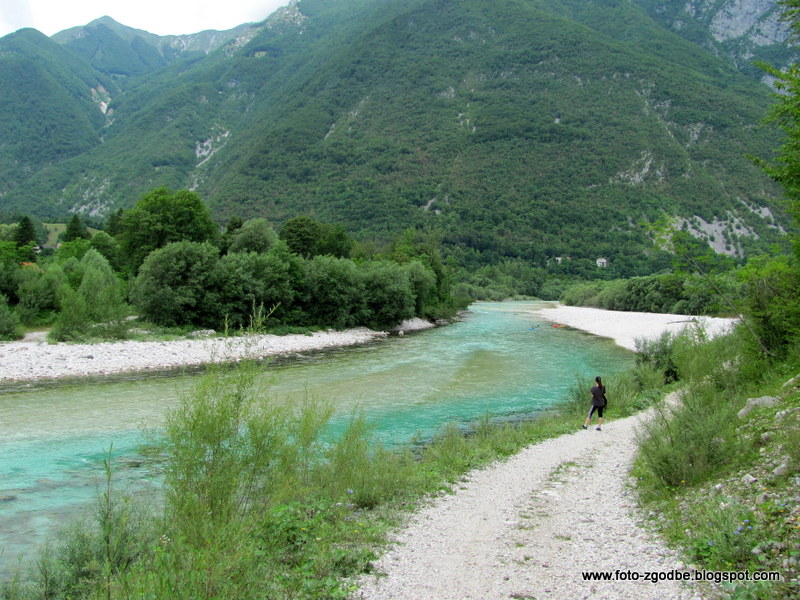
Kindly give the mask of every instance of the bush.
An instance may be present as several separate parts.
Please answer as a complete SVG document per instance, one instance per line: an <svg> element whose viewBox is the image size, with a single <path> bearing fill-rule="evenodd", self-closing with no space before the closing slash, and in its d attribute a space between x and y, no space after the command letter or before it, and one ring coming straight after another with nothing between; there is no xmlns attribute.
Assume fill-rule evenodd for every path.
<svg viewBox="0 0 800 600"><path fill-rule="evenodd" d="M31 265L16 271L17 287L16 295L19 301L17 308L19 316L23 323L30 325L48 321L51 315L58 307L57 295L58 281L52 277L48 277L38 265Z"/></svg>
<svg viewBox="0 0 800 600"><path fill-rule="evenodd" d="M20 322L18 317L8 304L7 297L0 292L0 339L5 340L14 340L22 337L22 330L20 326Z"/></svg>
<svg viewBox="0 0 800 600"><path fill-rule="evenodd" d="M222 308L219 301L219 262L218 249L209 243L187 242L176 242L152 252L144 261L130 291L131 300L139 308L142 316L159 325L172 326L187 324L206 327L219 327L224 321Z"/></svg>
<svg viewBox="0 0 800 600"><path fill-rule="evenodd" d="M57 342L68 341L78 341L86 339L91 321L86 301L82 294L65 284L61 292L61 309L48 335L49 339Z"/></svg>
<svg viewBox="0 0 800 600"><path fill-rule="evenodd" d="M266 310L276 309L270 317L270 322L280 322L288 318L297 296L291 263L284 261L278 253L270 252L266 254L246 253L234 253L223 256L220 260L219 269L219 301L225 313L229 327L238 328L251 326L250 320L254 310L262 307Z"/></svg>
<svg viewBox="0 0 800 600"><path fill-rule="evenodd" d="M664 487L675 487L700 483L719 473L721 469L737 465L741 454L741 447L728 432L737 425L736 408L730 403L719 405L709 401L706 390L683 393L681 406L673 409L662 405L640 435L638 442L642 463Z"/></svg>
<svg viewBox="0 0 800 600"><path fill-rule="evenodd" d="M764 355L777 359L787 356L797 341L800 330L800 271L793 257L783 256L769 259L765 258L751 260L740 274L745 286L744 311L747 319L745 324L753 335L750 341L750 354Z"/></svg>
<svg viewBox="0 0 800 600"><path fill-rule="evenodd" d="M232 235L228 251L230 253L253 252L261 254L268 252L278 239L278 235L272 228L266 219L254 219L246 222Z"/></svg>
<svg viewBox="0 0 800 600"><path fill-rule="evenodd" d="M306 313L315 325L343 329L364 323L366 290L364 278L354 263L348 259L335 258L330 256L317 256L305 263L304 292Z"/></svg>
<svg viewBox="0 0 800 600"><path fill-rule="evenodd" d="M381 261L367 263L363 265L362 269L365 294L365 309L363 322L370 327L377 329L392 327L406 319L414 316L415 298L408 280L400 265L392 262Z"/></svg>

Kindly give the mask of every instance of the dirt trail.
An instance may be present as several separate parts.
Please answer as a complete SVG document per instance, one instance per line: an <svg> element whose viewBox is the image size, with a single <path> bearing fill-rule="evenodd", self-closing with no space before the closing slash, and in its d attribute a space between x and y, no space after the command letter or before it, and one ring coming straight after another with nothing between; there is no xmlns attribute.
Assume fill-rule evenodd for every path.
<svg viewBox="0 0 800 600"><path fill-rule="evenodd" d="M354 599L406 600L607 599L686 599L703 597L701 591L672 581L644 582L645 573L665 573L684 568L678 557L641 526L628 474L635 452L635 429L645 414L607 423L601 431L583 430L533 445L507 460L471 474L452 495L440 497L411 518L410 524L396 535L396 544L375 564L378 575L365 576ZM584 581L583 571L602 571L614 574L618 571L635 573L639 581Z"/></svg>

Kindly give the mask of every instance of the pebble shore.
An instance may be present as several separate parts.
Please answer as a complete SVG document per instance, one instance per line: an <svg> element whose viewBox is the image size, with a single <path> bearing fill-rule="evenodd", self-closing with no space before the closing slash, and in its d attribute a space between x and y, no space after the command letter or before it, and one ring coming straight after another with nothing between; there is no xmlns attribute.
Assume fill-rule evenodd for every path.
<svg viewBox="0 0 800 600"><path fill-rule="evenodd" d="M282 336L272 335L252 335L237 337L214 337L168 341L126 341L83 344L61 343L51 344L41 335L29 336L21 341L0 343L0 382L13 382L124 374L138 372L152 372L218 363L234 362L245 359L259 359L369 343L386 338L390 332L359 328L340 331L315 332L311 335L295 334ZM420 319L411 319L395 328L394 332L415 331L431 328L436 325Z"/></svg>

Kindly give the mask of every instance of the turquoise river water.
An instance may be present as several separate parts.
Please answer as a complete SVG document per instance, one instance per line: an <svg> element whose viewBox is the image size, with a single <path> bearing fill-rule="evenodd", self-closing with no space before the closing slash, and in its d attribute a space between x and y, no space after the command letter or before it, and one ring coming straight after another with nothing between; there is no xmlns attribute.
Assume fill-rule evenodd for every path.
<svg viewBox="0 0 800 600"><path fill-rule="evenodd" d="M293 403L308 394L331 401L335 407L330 436L342 430L355 410L361 410L385 444L405 443L415 436L425 439L450 422L470 422L488 413L497 418L524 418L561 400L578 377L590 381L597 373L608 377L633 365L633 354L606 340L567 328L555 328L532 313L538 303L475 303L462 323L361 346L311 354L264 365L263 379L268 396ZM154 477L145 463L136 460L137 448L143 440L143 428L159 429L165 414L194 383L198 374L102 378L65 383L5 387L0 392L0 571L7 572L22 554L27 554L82 507L91 504L103 480L103 460L110 447L123 460L126 483L145 484Z"/></svg>

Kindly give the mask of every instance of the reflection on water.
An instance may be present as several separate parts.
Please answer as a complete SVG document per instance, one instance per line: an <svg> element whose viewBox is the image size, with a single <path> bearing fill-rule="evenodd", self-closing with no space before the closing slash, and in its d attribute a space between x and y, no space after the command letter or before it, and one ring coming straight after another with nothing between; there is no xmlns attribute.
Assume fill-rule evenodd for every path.
<svg viewBox="0 0 800 600"><path fill-rule="evenodd" d="M354 411L362 411L385 444L404 443L417 434L424 438L451 421L471 421L488 413L501 417L532 414L561 399L578 376L587 379L620 371L632 364L632 354L604 340L565 328L553 328L531 313L534 303L476 303L464 321L455 325L361 346L306 355L292 360L264 365L260 381L267 397L283 402L299 402L308 394L331 401L335 408L331 426L331 436L343 430ZM156 377L101 379L61 384L3 389L0 395L0 548L7 550L0 558L0 568L64 519L62 514L94 497L105 454L112 446L116 455L132 456L142 440L142 426L157 429L163 422L165 411L176 405L180 395L190 390L197 373ZM140 484L153 478L147 467L124 468L120 482Z"/></svg>

